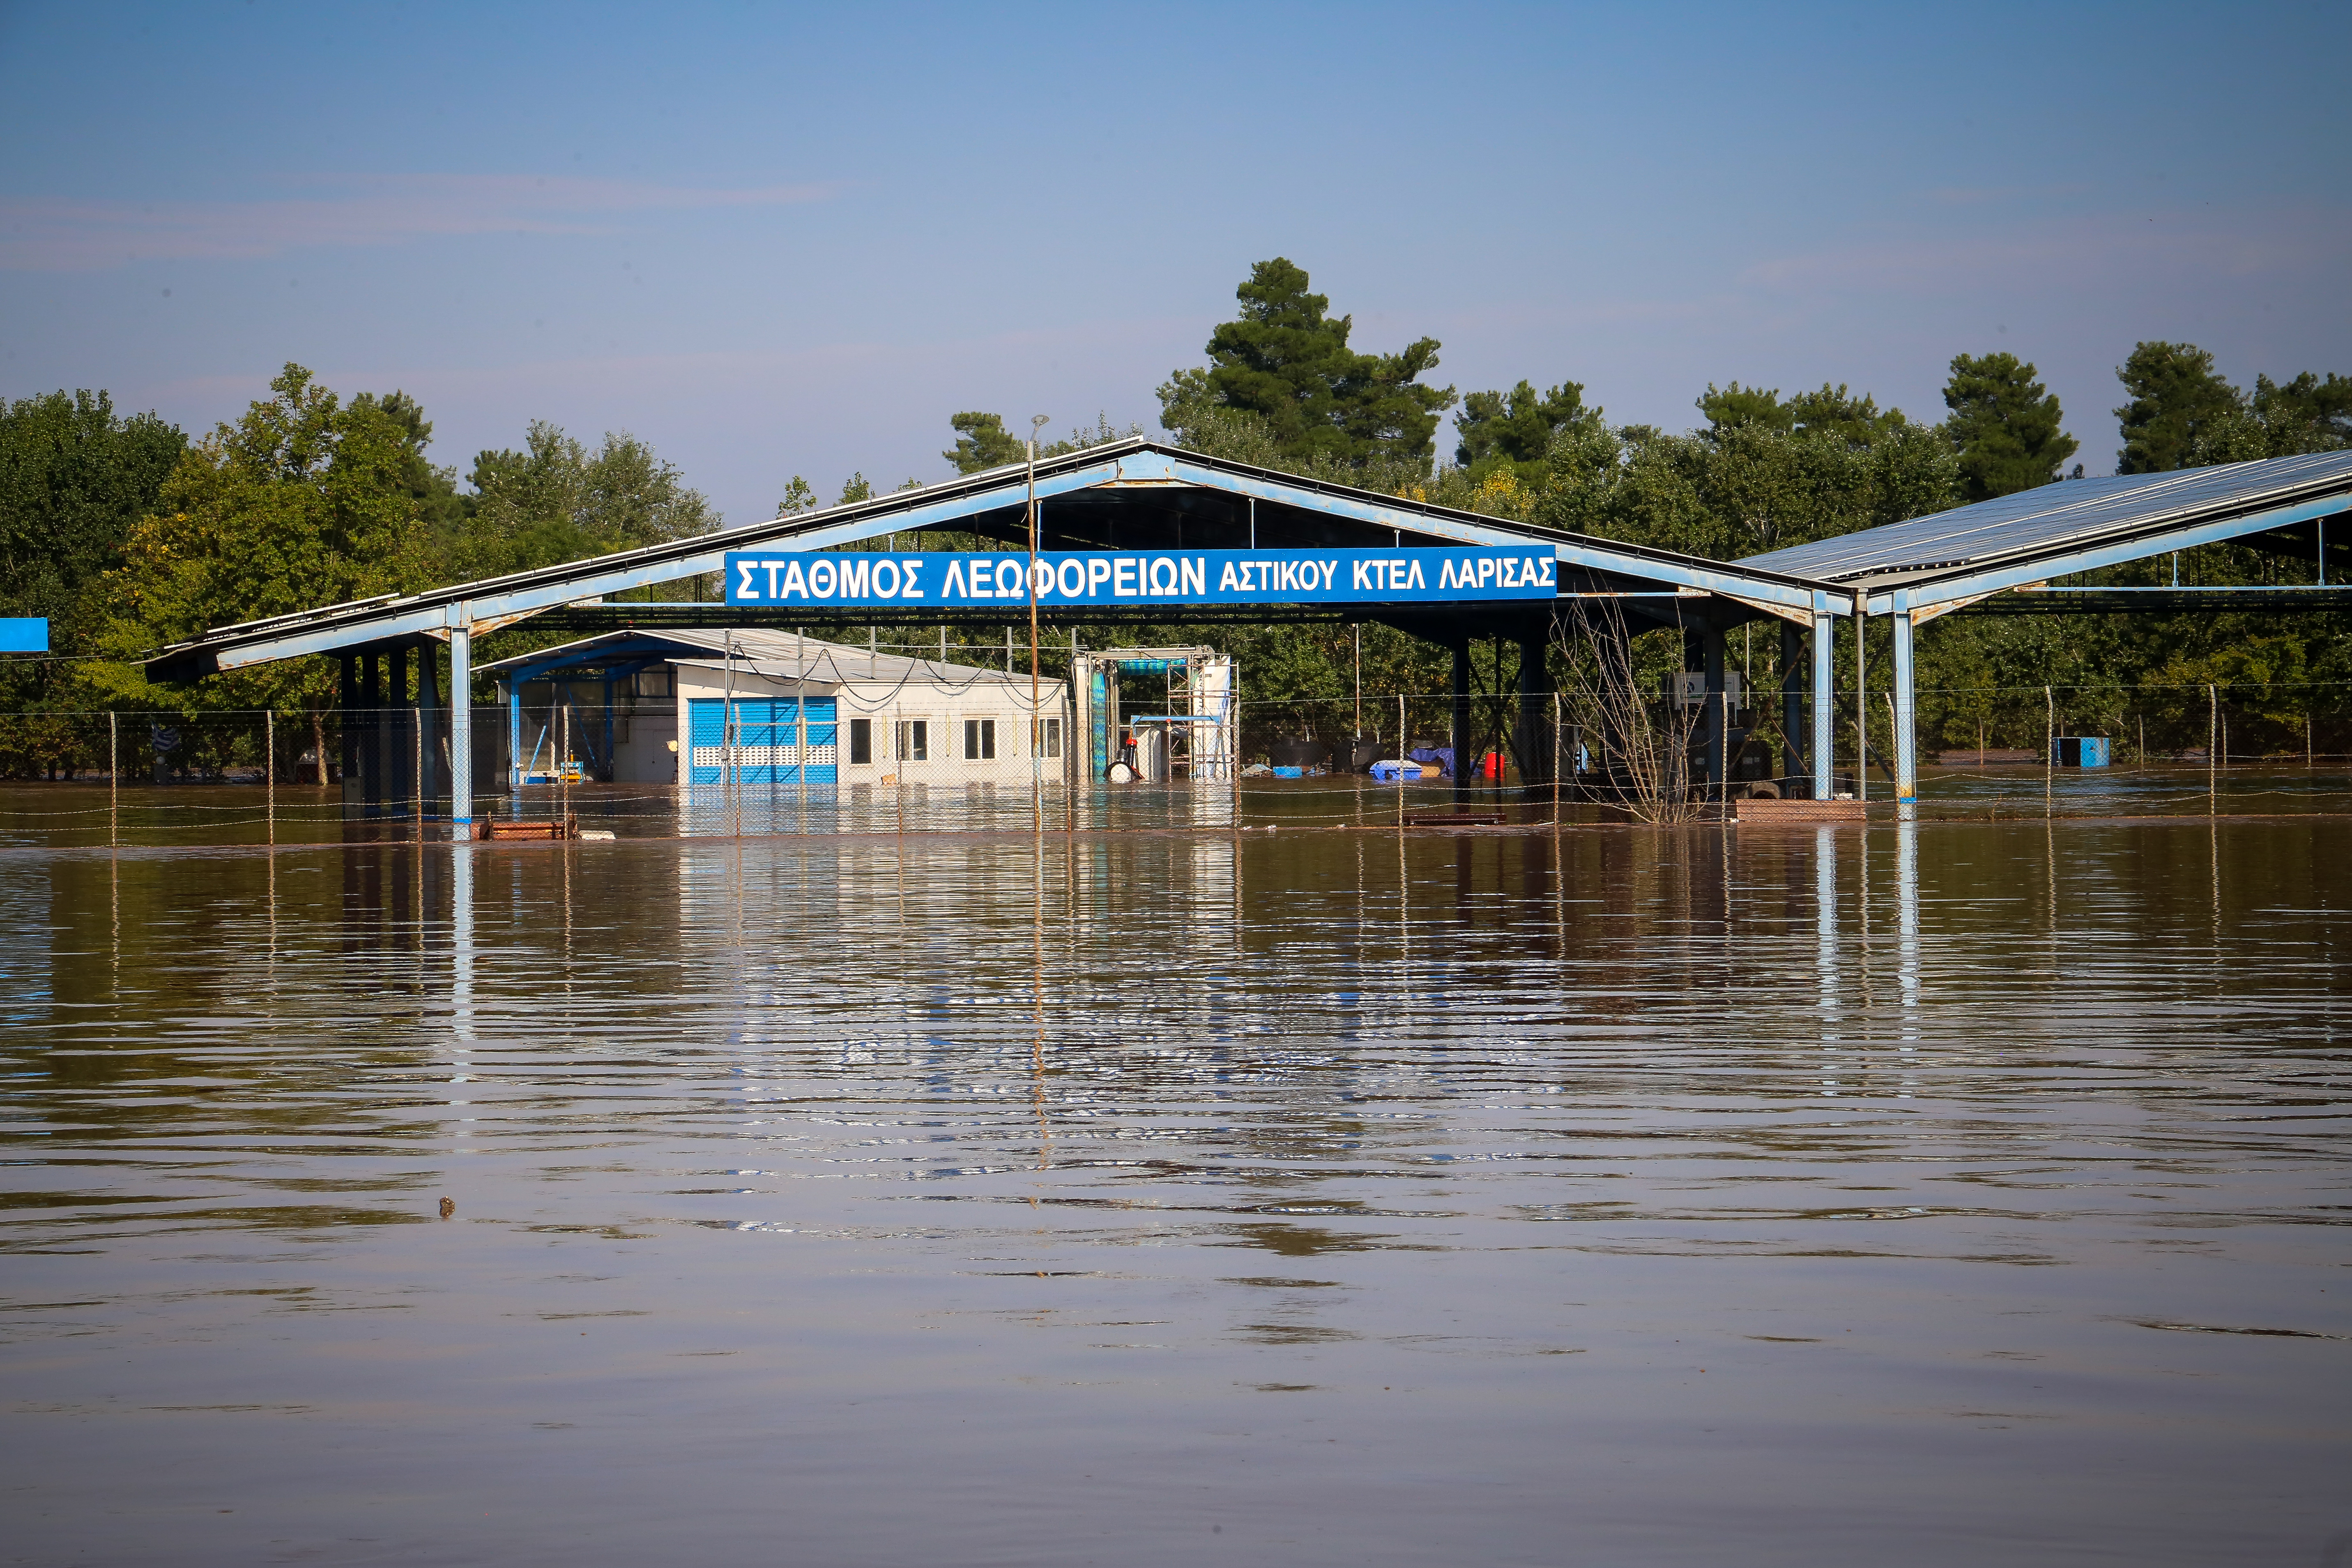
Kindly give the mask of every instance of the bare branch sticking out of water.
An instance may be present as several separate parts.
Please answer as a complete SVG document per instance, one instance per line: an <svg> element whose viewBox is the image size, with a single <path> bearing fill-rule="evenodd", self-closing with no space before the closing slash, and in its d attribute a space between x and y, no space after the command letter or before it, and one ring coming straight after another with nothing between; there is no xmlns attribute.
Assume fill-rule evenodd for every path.
<svg viewBox="0 0 2352 1568"><path fill-rule="evenodd" d="M1614 599L1573 599L1569 618L1558 624L1567 668L1566 692L1582 724L1600 744L1593 748L1600 798L1644 822L1669 824L1691 820L1700 813L1690 785L1689 758L1700 709L1675 704L1654 706L1643 698L1633 660L1632 637L1622 610Z"/></svg>

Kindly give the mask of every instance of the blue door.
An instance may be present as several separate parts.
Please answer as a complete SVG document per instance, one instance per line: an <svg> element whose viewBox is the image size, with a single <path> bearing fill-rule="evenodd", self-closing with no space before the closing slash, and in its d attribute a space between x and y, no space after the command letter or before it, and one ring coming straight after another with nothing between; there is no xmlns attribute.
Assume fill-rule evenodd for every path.
<svg viewBox="0 0 2352 1568"><path fill-rule="evenodd" d="M732 758L738 781L747 785L799 784L804 766L809 784L837 783L837 699L810 698L803 716L800 700L792 698L750 697L736 699L732 704L735 727ZM730 754L726 727L728 704L723 699L691 699L688 704L689 752L687 782L695 785L725 783ZM807 754L802 756L800 730L805 717Z"/></svg>

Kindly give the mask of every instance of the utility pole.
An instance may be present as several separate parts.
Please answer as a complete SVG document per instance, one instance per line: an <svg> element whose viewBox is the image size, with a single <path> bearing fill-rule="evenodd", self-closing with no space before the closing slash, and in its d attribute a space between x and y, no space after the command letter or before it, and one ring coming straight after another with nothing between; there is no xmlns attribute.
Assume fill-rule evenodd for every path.
<svg viewBox="0 0 2352 1568"><path fill-rule="evenodd" d="M1040 755L1045 729L1042 721L1039 667L1039 622L1036 574L1038 563L1038 511L1034 479L1038 436L1050 416L1033 416L1033 433L1027 447L1028 561L1027 569L1031 691L1033 793L1033 818L1034 833L1042 834L1042 763Z"/></svg>

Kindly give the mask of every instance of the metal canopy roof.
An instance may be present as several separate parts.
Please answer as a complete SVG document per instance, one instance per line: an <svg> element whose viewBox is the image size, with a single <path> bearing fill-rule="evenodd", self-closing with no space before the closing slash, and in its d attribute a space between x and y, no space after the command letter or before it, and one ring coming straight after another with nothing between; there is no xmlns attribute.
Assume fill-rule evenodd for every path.
<svg viewBox="0 0 2352 1568"><path fill-rule="evenodd" d="M1727 565L1672 552L1548 530L1218 459L1150 439L1130 438L1043 460L1035 466L1035 492L1044 502L1041 549L1244 547L1254 518L1261 548L1418 543L1549 544L1562 565L1563 589L1717 594L1773 613L1802 617L1819 610L1844 611L1846 595L1826 594L1821 584L1767 565ZM154 679L182 679L254 664L382 642L444 636L457 626L484 631L552 607L719 570L726 552L751 548L815 551L914 530L961 530L1013 541L1024 537L1028 468L1013 465L872 500L493 579L338 605L219 629L158 652L148 665Z"/></svg>
<svg viewBox="0 0 2352 1568"><path fill-rule="evenodd" d="M1910 521L1745 558L1739 565L1855 585L1868 595L1872 615L1904 608L1929 607L2202 544L2307 525L2352 507L2352 451L2335 451L2156 474L2065 481Z"/></svg>

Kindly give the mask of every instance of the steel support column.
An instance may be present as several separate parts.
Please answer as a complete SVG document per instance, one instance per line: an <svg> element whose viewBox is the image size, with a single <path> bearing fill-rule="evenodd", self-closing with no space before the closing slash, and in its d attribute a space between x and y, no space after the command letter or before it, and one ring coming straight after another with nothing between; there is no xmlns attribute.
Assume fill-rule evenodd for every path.
<svg viewBox="0 0 2352 1568"><path fill-rule="evenodd" d="M1908 605L1908 593L1898 591L1892 620L1895 702L1895 791L1898 804L1907 813L1916 803L1916 759L1913 647L1914 626Z"/></svg>
<svg viewBox="0 0 2352 1568"><path fill-rule="evenodd" d="M1704 736L1704 775L1710 798L1722 798L1728 793L1728 715L1725 672L1725 635L1721 627L1711 621L1701 627L1701 647L1705 682Z"/></svg>
<svg viewBox="0 0 2352 1568"><path fill-rule="evenodd" d="M362 706L362 735L361 758L362 813L374 816L380 809L383 796L383 649L374 644L361 649L360 700Z"/></svg>
<svg viewBox="0 0 2352 1568"><path fill-rule="evenodd" d="M1552 752L1548 733L1549 714L1547 659L1549 642L1549 625L1532 626L1522 633L1517 686L1519 709L1515 741L1523 786L1549 783Z"/></svg>
<svg viewBox="0 0 2352 1568"><path fill-rule="evenodd" d="M360 776L359 684L357 665L360 655L347 650L339 657L337 700L339 723L337 740L343 799L347 805L353 800ZM323 754L318 758L318 781L322 789L328 783L328 760Z"/></svg>
<svg viewBox="0 0 2352 1568"><path fill-rule="evenodd" d="M416 715L420 731L421 775L415 784L426 816L438 815L441 809L439 744L437 651L429 641L417 647Z"/></svg>
<svg viewBox="0 0 2352 1568"><path fill-rule="evenodd" d="M470 689L470 627L462 624L450 627L450 729L452 773L451 815L453 838L463 843L472 838L474 778Z"/></svg>
<svg viewBox="0 0 2352 1568"><path fill-rule="evenodd" d="M1450 746L1453 755L1453 796L1457 803L1466 801L1469 791L1468 773L1471 724L1469 643L1466 637L1456 637L1452 643L1452 691Z"/></svg>
<svg viewBox="0 0 2352 1568"><path fill-rule="evenodd" d="M1812 713L1811 718L1812 796L1819 801L1832 798L1835 780L1833 751L1835 721L1833 683L1836 616L1817 606L1813 616L1812 646Z"/></svg>
<svg viewBox="0 0 2352 1568"><path fill-rule="evenodd" d="M407 704L409 650L404 645L385 649L383 709L386 788L383 798L403 816L408 815L414 783L409 776L414 767L414 747L408 734L410 717Z"/></svg>
<svg viewBox="0 0 2352 1568"><path fill-rule="evenodd" d="M508 787L510 797L518 797L523 785L524 757L522 751L524 723L521 692L523 682L520 669L509 673L506 680L508 723Z"/></svg>
<svg viewBox="0 0 2352 1568"><path fill-rule="evenodd" d="M606 668L602 684L603 711L604 783L618 782L615 758L614 680L612 669ZM1035 727L1033 722L1033 751ZM842 743L845 747L845 738Z"/></svg>
<svg viewBox="0 0 2352 1568"><path fill-rule="evenodd" d="M1783 733L1782 777L1784 789L1793 794L1801 784L1810 784L1809 759L1802 742L1805 735L1801 632L1794 624L1784 620L1780 623L1780 665L1781 679L1781 726Z"/></svg>

